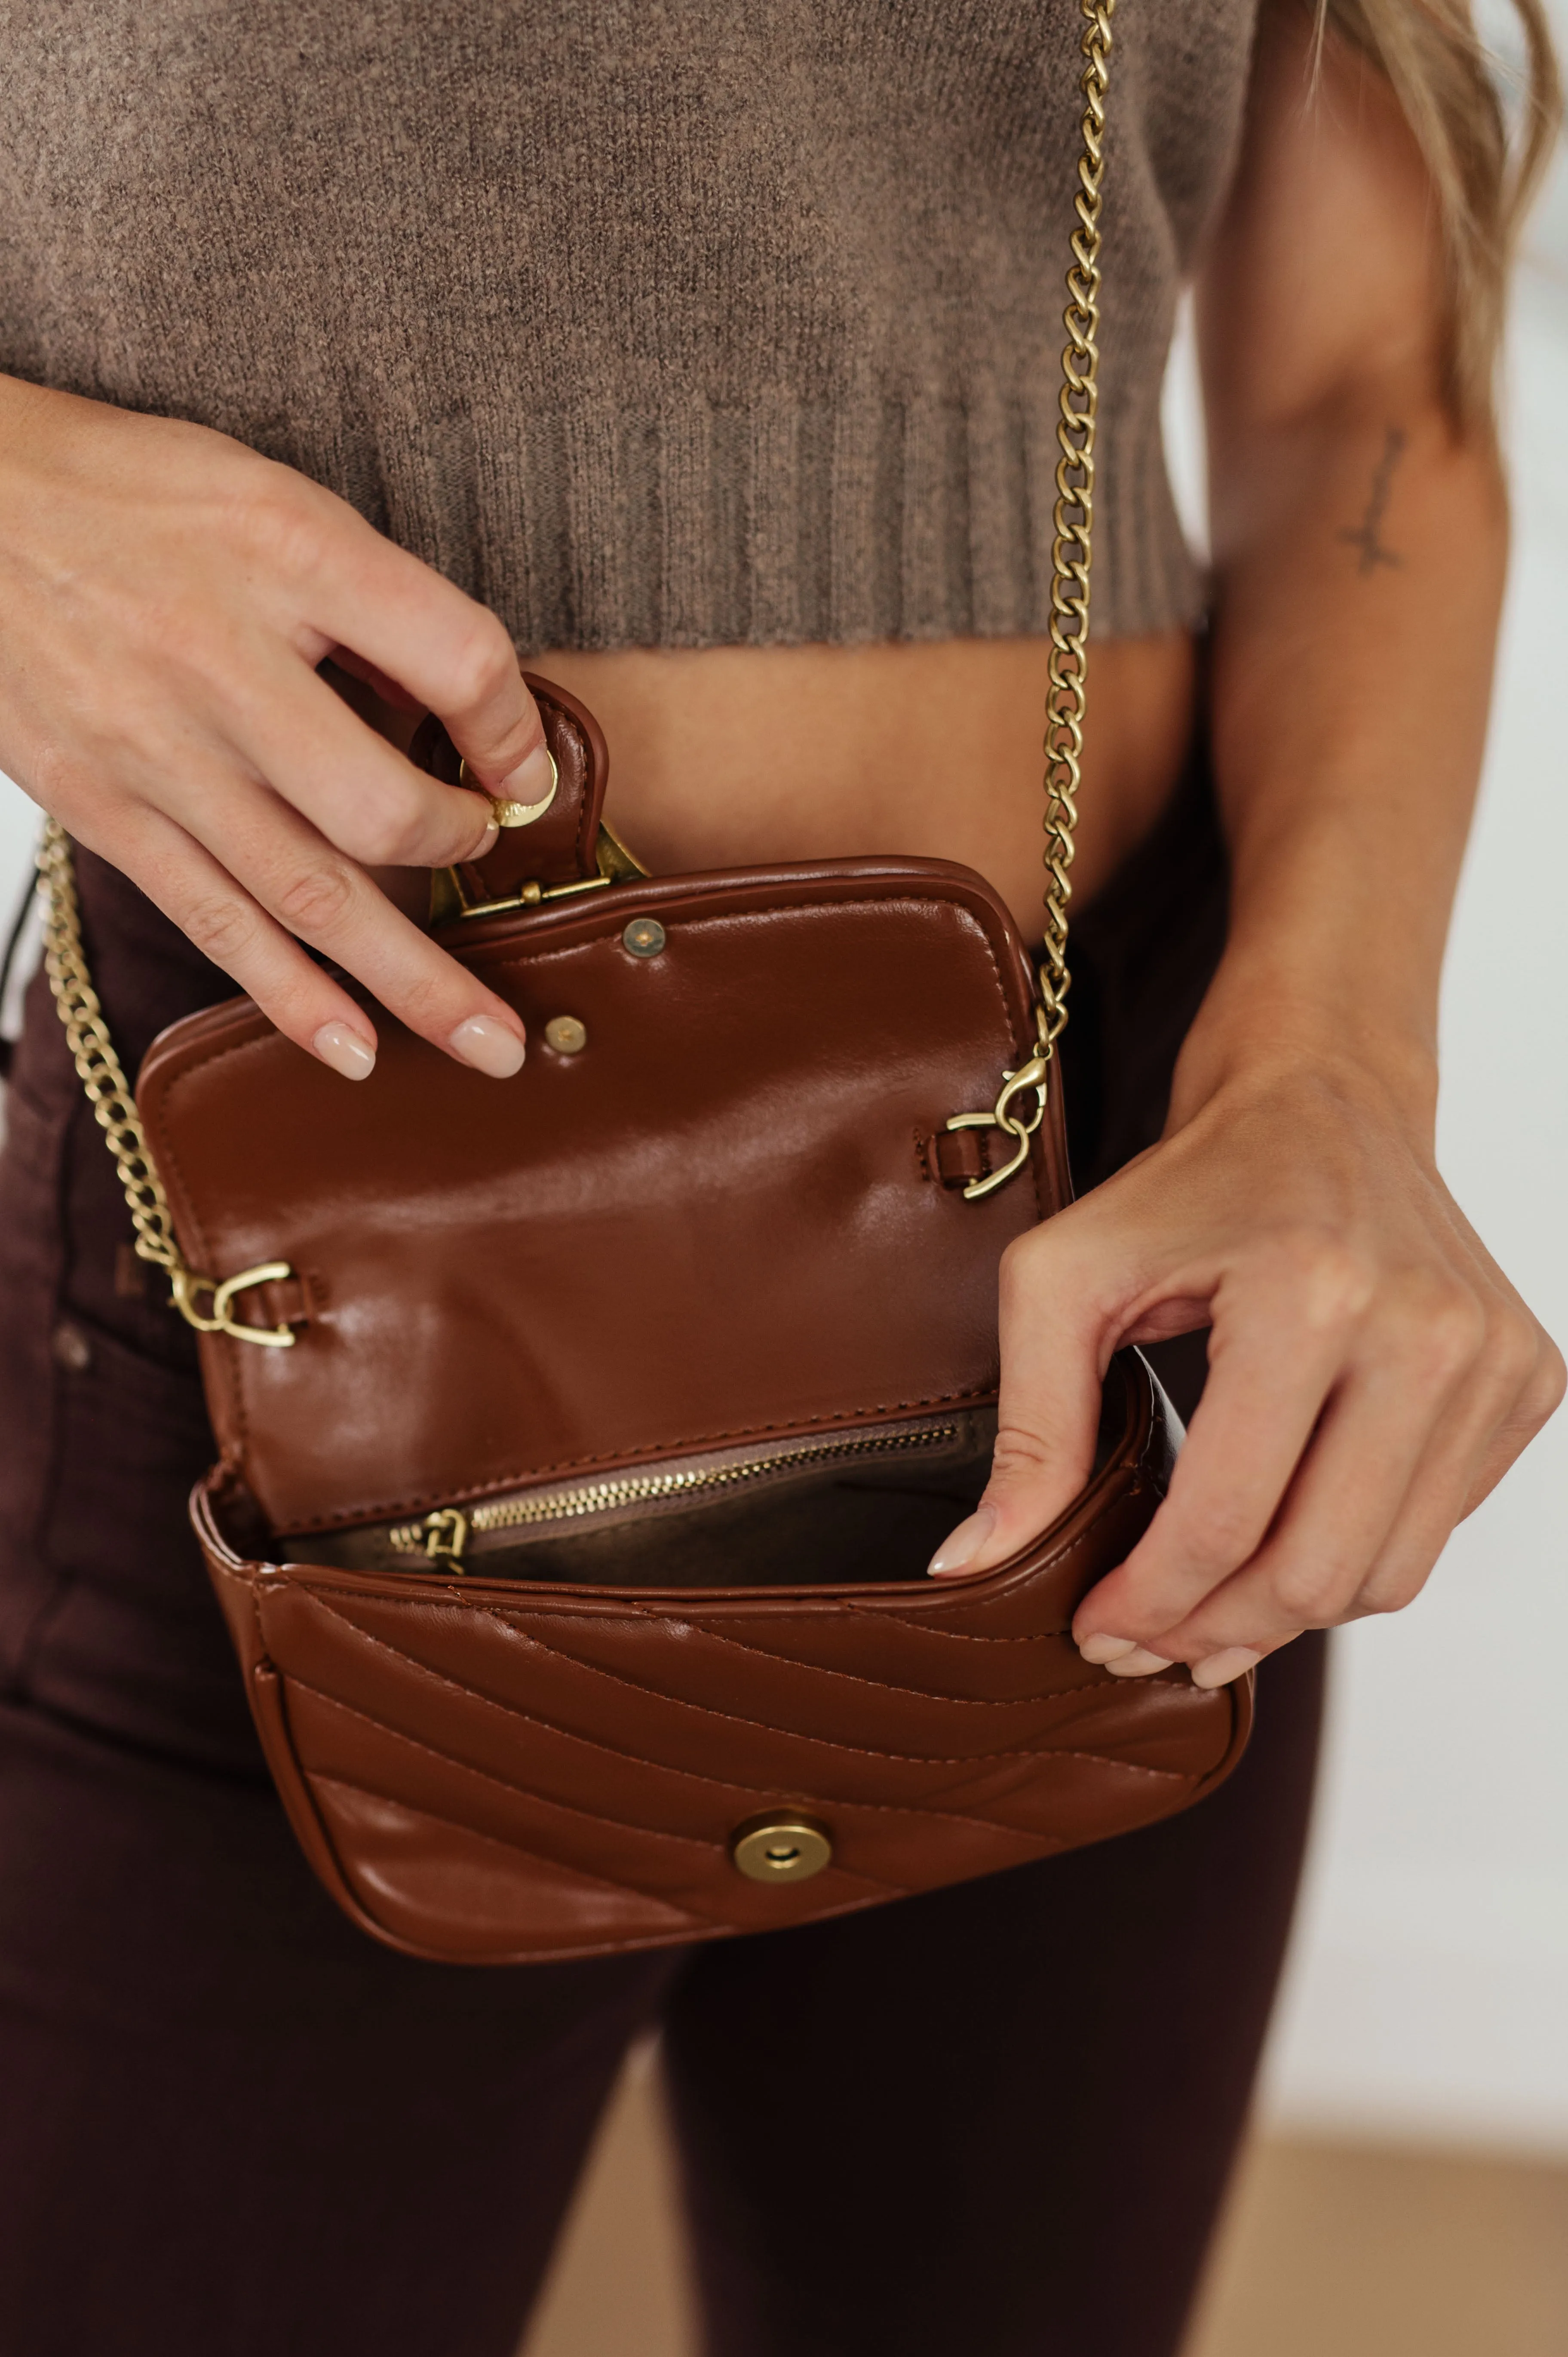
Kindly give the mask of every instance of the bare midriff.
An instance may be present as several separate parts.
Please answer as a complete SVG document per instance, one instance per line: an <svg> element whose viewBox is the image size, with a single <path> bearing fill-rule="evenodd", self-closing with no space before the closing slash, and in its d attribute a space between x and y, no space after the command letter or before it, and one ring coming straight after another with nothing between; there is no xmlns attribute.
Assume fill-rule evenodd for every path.
<svg viewBox="0 0 1568 2357"><path fill-rule="evenodd" d="M951 858L979 870L1003 893L1028 940L1038 935L1041 895L1042 739L1047 641L1034 638L908 644L541 653L528 667L578 694L603 725L612 755L607 817L652 873L803 858L900 854ZM1152 826L1178 780L1193 723L1196 664L1192 638L1180 631L1094 643L1073 891L1087 902Z"/></svg>

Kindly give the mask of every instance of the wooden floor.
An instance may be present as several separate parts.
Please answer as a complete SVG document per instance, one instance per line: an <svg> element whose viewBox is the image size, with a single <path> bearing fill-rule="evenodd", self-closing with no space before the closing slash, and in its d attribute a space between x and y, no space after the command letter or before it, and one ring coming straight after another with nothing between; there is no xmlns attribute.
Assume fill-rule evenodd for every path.
<svg viewBox="0 0 1568 2357"><path fill-rule="evenodd" d="M1568 2168L1431 2151L1302 2141L1259 2141L1247 2157L1217 2249L1187 2357L1568 2357Z"/></svg>
<svg viewBox="0 0 1568 2357"><path fill-rule="evenodd" d="M1359 2145L1261 2139L1245 2159L1186 2357L1568 2357L1568 2167ZM671 2198L655 2071L645 2057L631 2066L600 2139L522 2357L699 2357L700 2348Z"/></svg>

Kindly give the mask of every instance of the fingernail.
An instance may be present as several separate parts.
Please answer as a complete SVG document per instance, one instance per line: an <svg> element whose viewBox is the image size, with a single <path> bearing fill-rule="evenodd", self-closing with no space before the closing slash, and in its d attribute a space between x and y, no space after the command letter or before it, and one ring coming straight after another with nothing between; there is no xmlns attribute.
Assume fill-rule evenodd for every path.
<svg viewBox="0 0 1568 2357"><path fill-rule="evenodd" d="M1135 1641L1119 1639L1104 1632L1089 1636L1079 1644L1079 1656L1093 1665L1106 1665L1136 1651Z"/></svg>
<svg viewBox="0 0 1568 2357"><path fill-rule="evenodd" d="M1131 1651L1106 1664L1113 1676L1144 1676L1171 1666L1169 1660L1144 1648L1135 1646Z"/></svg>
<svg viewBox="0 0 1568 2357"><path fill-rule="evenodd" d="M317 1058L342 1076L352 1081L363 1081L373 1071L377 1054L366 1039L344 1022L334 1020L322 1026L314 1036L312 1046Z"/></svg>
<svg viewBox="0 0 1568 2357"><path fill-rule="evenodd" d="M1230 1648L1215 1652L1191 1667L1190 1674L1193 1684L1201 1688L1214 1688L1233 1682L1253 1667L1263 1657L1260 1652L1240 1648Z"/></svg>
<svg viewBox="0 0 1568 2357"><path fill-rule="evenodd" d="M504 1079L513 1076L525 1061L525 1042L509 1027L489 1017L474 1017L460 1024L449 1038L452 1052L462 1061L490 1077Z"/></svg>
<svg viewBox="0 0 1568 2357"><path fill-rule="evenodd" d="M953 1531L929 1561L928 1571L929 1576L953 1575L966 1569L982 1551L995 1527L997 1518L994 1509L983 1505Z"/></svg>
<svg viewBox="0 0 1568 2357"><path fill-rule="evenodd" d="M515 801L525 805L536 802L552 791L555 775L551 755L542 743L505 779L497 791L499 799Z"/></svg>

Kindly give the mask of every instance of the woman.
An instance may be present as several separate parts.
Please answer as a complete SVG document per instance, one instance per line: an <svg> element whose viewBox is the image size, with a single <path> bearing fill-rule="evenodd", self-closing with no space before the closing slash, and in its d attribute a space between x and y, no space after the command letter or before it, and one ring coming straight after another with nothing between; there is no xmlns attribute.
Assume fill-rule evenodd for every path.
<svg viewBox="0 0 1568 2357"><path fill-rule="evenodd" d="M1208 1383L1167 1503L1074 1624L1085 1657L1134 1678L1180 1660L1213 1685L1262 1661L1259 1737L1230 1785L1194 1814L1112 1845L843 1921L678 1955L466 1975L371 1950L308 1882L266 1785L181 1508L210 1448L184 1331L138 1289L113 1181L38 984L16 1062L5 1177L2 2340L6 2350L499 2357L514 2346L596 2114L629 2038L660 2023L714 2350L1161 2353L1176 2349L1265 2024L1305 1821L1325 1628L1402 1603L1561 1396L1562 1361L1446 1195L1432 1160L1436 972L1481 749L1506 529L1487 398L1504 252L1550 108L1551 64L1532 0L1536 112L1514 175L1462 0L1333 0L1324 40L1301 0L1123 0L1112 83L1095 647L1079 854L1069 1099L1083 1199L1012 1252L1003 1278L1003 1435L985 1501L937 1554L937 1577L1000 1560L1082 1485L1109 1351L1208 1331ZM95 973L128 1063L162 1024L238 986L349 1083L372 1070L375 1033L332 965L445 1050L504 1082L526 1053L518 1019L400 913L393 875L467 856L489 839L486 799L424 779L402 755L410 709L435 709L488 791L532 799L544 758L515 648L587 700L616 751L615 819L654 869L894 849L969 862L1035 927L1045 593L1038 518L1058 339L1053 297L1077 145L1078 9L848 5L764 11L365 7L346 23L295 0L143 12L4 0L12 82L0 285L0 761L78 840ZM1216 559L1209 654L1157 454L1158 386L1178 275L1199 253Z"/></svg>

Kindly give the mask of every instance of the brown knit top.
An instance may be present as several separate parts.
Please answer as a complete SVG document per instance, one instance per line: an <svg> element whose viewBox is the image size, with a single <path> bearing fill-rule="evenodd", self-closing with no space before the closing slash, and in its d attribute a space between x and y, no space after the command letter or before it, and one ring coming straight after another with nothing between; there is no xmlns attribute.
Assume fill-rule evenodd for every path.
<svg viewBox="0 0 1568 2357"><path fill-rule="evenodd" d="M499 611L524 649L1004 635L1046 627L1063 270L1081 110L1079 0L0 0L0 370L125 405L208 422L317 478ZM1256 0L1120 0L1111 95L1095 619L1101 631L1140 632L1193 617L1199 587L1172 508L1159 436L1159 389L1179 281L1232 168Z"/></svg>

